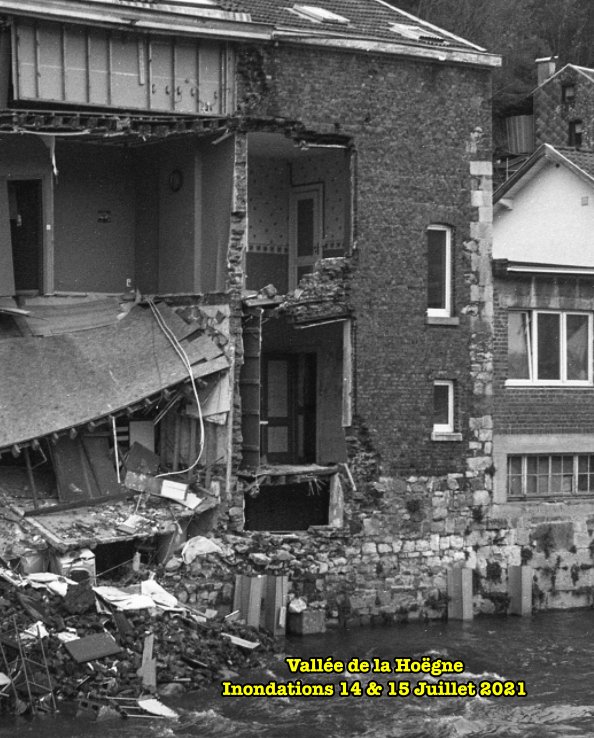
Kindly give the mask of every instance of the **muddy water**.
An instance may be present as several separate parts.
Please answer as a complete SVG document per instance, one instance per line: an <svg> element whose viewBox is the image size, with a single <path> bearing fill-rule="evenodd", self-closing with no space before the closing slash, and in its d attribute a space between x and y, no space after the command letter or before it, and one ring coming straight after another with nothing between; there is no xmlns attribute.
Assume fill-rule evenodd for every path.
<svg viewBox="0 0 594 738"><path fill-rule="evenodd" d="M180 713L180 721L156 720L116 720L99 723L69 717L66 709L59 716L39 718L32 721L6 719L0 725L0 738L23 736L34 738L170 738L180 737L291 738L363 736L367 738L444 738L464 736L491 736L533 738L577 738L594 736L594 611L544 614L528 619L481 619L469 624L458 623L418 625L334 632L318 637L286 642L287 655L309 657L389 659L430 655L464 662L464 673L456 680L478 684L489 679L525 680L527 697L400 697L387 695L387 680L410 679L413 689L420 675L349 675L315 676L290 674L283 661L273 662L267 672L242 675L242 682L296 681L333 685L338 693L341 681L349 685L360 678L363 693L372 679L385 687L381 696L285 697L266 698L242 697L221 697L219 688L167 702Z"/></svg>

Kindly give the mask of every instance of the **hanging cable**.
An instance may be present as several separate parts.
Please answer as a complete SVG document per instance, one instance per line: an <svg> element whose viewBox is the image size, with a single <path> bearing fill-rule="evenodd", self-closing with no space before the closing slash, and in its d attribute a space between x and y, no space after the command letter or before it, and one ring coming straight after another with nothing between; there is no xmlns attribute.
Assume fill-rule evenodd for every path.
<svg viewBox="0 0 594 738"><path fill-rule="evenodd" d="M198 412L200 432L200 439L199 452L195 460L188 468L156 475L158 478L173 475L178 475L190 472L197 466L202 456L204 449L204 440L205 434L204 423L196 384L189 358L180 343L159 312L152 298L147 298L148 304L159 327L169 341L181 360L188 373Z"/></svg>

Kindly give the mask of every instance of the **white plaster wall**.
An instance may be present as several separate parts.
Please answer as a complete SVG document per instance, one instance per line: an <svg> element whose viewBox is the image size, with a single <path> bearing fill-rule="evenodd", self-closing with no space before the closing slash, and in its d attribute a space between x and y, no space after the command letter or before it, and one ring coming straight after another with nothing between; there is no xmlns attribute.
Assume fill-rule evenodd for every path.
<svg viewBox="0 0 594 738"><path fill-rule="evenodd" d="M570 265L575 266L594 266L594 188L564 167L549 163L513 197L513 210L508 210L500 206L494 216L494 232L493 255L495 259L504 258L513 261ZM588 197L588 205L582 205L582 197Z"/></svg>

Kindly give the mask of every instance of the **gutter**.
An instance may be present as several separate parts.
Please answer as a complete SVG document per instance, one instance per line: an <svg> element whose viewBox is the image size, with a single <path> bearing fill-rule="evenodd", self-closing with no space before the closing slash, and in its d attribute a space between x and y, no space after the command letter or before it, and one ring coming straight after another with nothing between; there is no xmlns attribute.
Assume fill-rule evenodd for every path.
<svg viewBox="0 0 594 738"><path fill-rule="evenodd" d="M594 266L561 265L555 264L544 264L525 262L512 261L502 258L493 260L493 272L495 277L502 278L516 274L527 274L551 276L563 276L594 277Z"/></svg>
<svg viewBox="0 0 594 738"><path fill-rule="evenodd" d="M480 51L466 50L460 48L424 46L369 39L320 36L313 36L310 31L306 37L295 31L276 31L272 32L271 37L275 40L283 40L292 41L303 45L342 49L348 51L362 51L370 53L379 53L410 57L433 61L470 64L490 68L496 68L501 66L502 61L500 56Z"/></svg>

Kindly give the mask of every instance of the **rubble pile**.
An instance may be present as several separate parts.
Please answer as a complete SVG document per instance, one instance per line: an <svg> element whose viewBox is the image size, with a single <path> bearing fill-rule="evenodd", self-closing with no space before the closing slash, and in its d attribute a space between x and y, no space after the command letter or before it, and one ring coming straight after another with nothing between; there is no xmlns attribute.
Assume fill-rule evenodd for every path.
<svg viewBox="0 0 594 738"><path fill-rule="evenodd" d="M114 609L95 593L89 582L70 583L64 595L0 580L0 676L4 677L0 689L0 711L13 711L29 701L33 694L34 707L49 703L50 698L69 700L79 699L112 701L124 697L137 698L144 694L168 695L202 687L232 671L261 665L263 657L273 649L274 640L266 634L219 616L212 609L204 613L187 606ZM120 591L138 589L150 574L140 572L129 577ZM116 588L118 583L109 584L96 590ZM147 643L150 637L151 653L147 653Z"/></svg>
<svg viewBox="0 0 594 738"><path fill-rule="evenodd" d="M351 310L348 293L348 280L351 270L350 262L346 257L323 258L316 262L313 272L303 276L297 289L287 295L284 302L279 306L279 312L287 314L296 323L308 323L349 317Z"/></svg>

